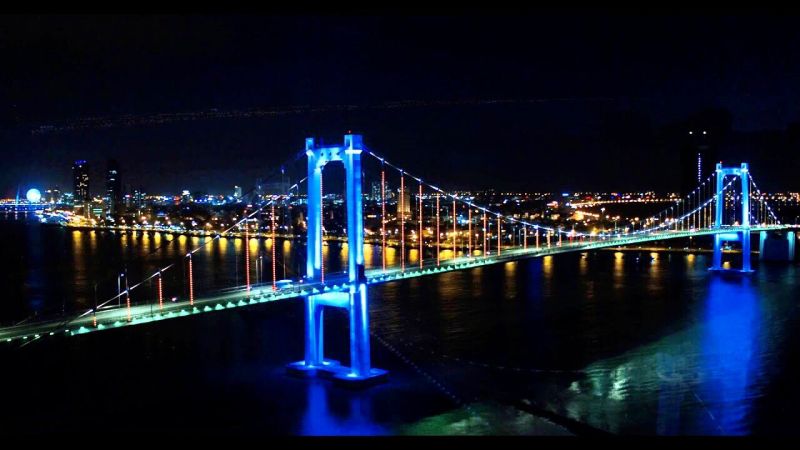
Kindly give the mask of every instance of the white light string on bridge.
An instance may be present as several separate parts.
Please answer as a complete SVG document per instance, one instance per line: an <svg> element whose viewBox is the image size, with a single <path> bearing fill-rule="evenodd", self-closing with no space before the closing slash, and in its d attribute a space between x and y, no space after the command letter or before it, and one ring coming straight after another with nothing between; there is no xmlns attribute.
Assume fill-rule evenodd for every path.
<svg viewBox="0 0 800 450"><path fill-rule="evenodd" d="M261 211L266 207L270 206L279 199L291 197L291 193L286 195L275 196L251 213L221 232L213 236L212 239L207 240L185 254L182 258L187 258L206 247L215 241L222 238L223 235L229 232ZM157 270L149 276L143 279L139 282L115 295L99 305L94 309L90 309L81 314L74 319L78 319L99 310L106 305L116 300L121 298L145 283L159 276L176 265L174 262ZM306 178L289 188L290 191L297 188ZM71 321L66 322L67 326Z"/></svg>
<svg viewBox="0 0 800 450"><path fill-rule="evenodd" d="M375 158L383 164L400 172L402 175L410 177L419 183L430 188L440 194L479 210L487 214L516 223L537 229L541 229L550 232L563 234L565 236L587 237L592 236L590 233L577 232L564 230L539 224L532 223L509 216L506 216L501 213L476 204L458 195L446 192L440 188L427 182L403 169L391 163L384 158L365 148L367 153Z"/></svg>
<svg viewBox="0 0 800 450"><path fill-rule="evenodd" d="M765 198L761 200L774 220L780 225L780 221ZM764 195L760 190L752 174L749 174L749 178L753 185L756 191L757 195L762 196Z"/></svg>
<svg viewBox="0 0 800 450"><path fill-rule="evenodd" d="M299 190L299 186L306 181L307 177L305 177L288 188L286 195L272 195L269 200L263 203L248 215L243 216L240 220L221 232L218 233L209 240L207 240L185 254L182 258L190 258L191 255L206 247L243 223L247 221L267 207L272 205L278 200L282 198L292 198L292 190ZM122 298L143 284L157 277L162 276L164 272L174 267L177 263L173 262L163 267L158 269L150 275L134 285L129 287L93 308L86 311L64 324L67 325L71 322L94 312L114 301ZM304 153L298 153L294 158L286 163L292 163L298 160L300 156L304 156ZM255 190L251 189L248 194Z"/></svg>
<svg viewBox="0 0 800 450"><path fill-rule="evenodd" d="M715 201L716 197L726 191L729 187L733 185L734 180L732 180L719 191L710 196L706 201L687 213L684 214L675 219L673 219L671 223L661 222L656 226L632 232L632 234L644 234L659 230L660 229L668 227L680 222L705 208ZM696 188L694 192L701 188L707 182L715 175L711 175L702 183L700 187ZM661 214L663 214L667 211L666 209L656 215L649 218L651 221L653 217L659 217L659 222Z"/></svg>
<svg viewBox="0 0 800 450"><path fill-rule="evenodd" d="M699 193L701 189L703 189L706 183L710 183L716 173L712 173L699 185L690 193L683 197L673 202L676 204L678 204L686 200L690 199L690 197ZM667 212L671 211L675 207L673 206L660 211L644 220L649 221L647 220L654 221L654 218L657 218L659 222L659 227L663 227L661 217L663 214L666 220L667 216ZM687 216L697 212L699 210L703 208L700 207L687 214ZM711 199L715 198L711 195Z"/></svg>
<svg viewBox="0 0 800 450"><path fill-rule="evenodd" d="M732 186L735 180L730 180L723 188L710 198L705 201L704 203L693 210L676 219L674 219L672 223L679 222L701 210L715 201L717 195L721 194L727 190L731 186ZM631 234L640 234L649 233L672 225L666 223L662 223L658 225L658 226L642 230L635 231Z"/></svg>
<svg viewBox="0 0 800 450"><path fill-rule="evenodd" d="M383 157L368 149L364 150L383 164L392 168L443 195L468 205L485 213L511 222L538 229L573 237L593 237L598 235L590 233L564 230L539 224L535 224L499 213L460 197L458 195L446 192L440 188L425 181L402 168L391 163ZM706 183L710 182L714 174L707 177L703 183L686 196L687 199L701 190ZM712 199L676 220L682 220L692 214L696 213L713 201L714 196ZM633 231L633 234L639 234L649 232L662 226L648 229ZM604 234L618 237L624 235L625 233L618 232L614 233ZM650 217L652 219L666 213L666 209ZM676 203L682 202L685 199L681 198Z"/></svg>

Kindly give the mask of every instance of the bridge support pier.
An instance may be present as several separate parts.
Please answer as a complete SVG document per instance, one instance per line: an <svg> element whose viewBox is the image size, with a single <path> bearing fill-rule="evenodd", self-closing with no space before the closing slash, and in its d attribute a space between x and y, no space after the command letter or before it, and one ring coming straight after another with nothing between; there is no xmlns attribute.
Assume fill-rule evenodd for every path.
<svg viewBox="0 0 800 450"><path fill-rule="evenodd" d="M319 375L356 386L368 385L384 380L388 374L387 371L371 367L370 356L369 324L367 306L367 289L365 281L354 285L350 285L347 292L332 292L310 295L305 298L305 354L303 360L287 365L290 374L307 377ZM324 358L324 333L323 329L324 309L327 307L341 308L349 311L350 321L350 366L342 365L339 361Z"/></svg>
<svg viewBox="0 0 800 450"><path fill-rule="evenodd" d="M348 285L341 291L315 293L305 297L305 356L303 360L287 365L288 373L301 376L325 376L352 386L364 386L385 380L389 372L371 367L370 356L369 322L368 301L363 250L363 221L361 168L362 136L349 134L344 136L344 146L316 147L313 138L306 138L306 153L308 157L308 205L307 280L322 282L322 228L320 182L323 167L329 162L340 161L345 165L348 245ZM326 306L348 310L350 331L350 366L344 366L340 362L324 358L324 346L323 319ZM324 286L323 291L330 289Z"/></svg>
<svg viewBox="0 0 800 450"><path fill-rule="evenodd" d="M795 255L795 251L796 235L794 231L787 231L783 233L769 233L765 231L760 232L759 249L759 260L768 261L794 261Z"/></svg>

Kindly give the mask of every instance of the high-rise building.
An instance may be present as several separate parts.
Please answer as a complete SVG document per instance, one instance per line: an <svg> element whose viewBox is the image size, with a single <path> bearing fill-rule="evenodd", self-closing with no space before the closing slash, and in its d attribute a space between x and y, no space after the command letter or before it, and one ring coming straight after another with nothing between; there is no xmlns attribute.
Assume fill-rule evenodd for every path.
<svg viewBox="0 0 800 450"><path fill-rule="evenodd" d="M62 194L60 190L56 185L46 190L45 193L44 200L48 203L52 205L58 204L62 202Z"/></svg>
<svg viewBox="0 0 800 450"><path fill-rule="evenodd" d="M404 217L408 218L411 214L412 207L411 203L412 199L411 198L411 194L409 190L405 189L402 196L402 208L400 211ZM398 202L398 209L400 209L400 205ZM399 190L398 195L399 197Z"/></svg>
<svg viewBox="0 0 800 450"><path fill-rule="evenodd" d="M286 182L282 181L266 182L262 180L259 184L256 185L256 189L262 197L266 196L279 195L288 195L290 187L288 181Z"/></svg>
<svg viewBox="0 0 800 450"><path fill-rule="evenodd" d="M87 161L83 160L76 160L72 166L73 176L73 197L75 205L78 206L86 205L90 202L89 167Z"/></svg>
<svg viewBox="0 0 800 450"><path fill-rule="evenodd" d="M74 205L74 194L69 192L67 193L63 193L61 197L61 201L60 203L66 206L70 206L70 207Z"/></svg>
<svg viewBox="0 0 800 450"><path fill-rule="evenodd" d="M707 177L714 172L718 158L718 148L712 134L716 131L707 129L701 127L697 127L686 131L686 140L681 155L682 166L681 171L681 191L683 195L688 195L705 181Z"/></svg>
<svg viewBox="0 0 800 450"><path fill-rule="evenodd" d="M370 200L372 201L379 202L381 199L382 194L381 189L381 183L380 181L376 181L371 183L370 196Z"/></svg>
<svg viewBox="0 0 800 450"><path fill-rule="evenodd" d="M266 181L262 178L257 178L255 184L253 193L258 201L262 200L265 194L264 186Z"/></svg>
<svg viewBox="0 0 800 450"><path fill-rule="evenodd" d="M725 111L709 110L695 115L681 125L679 130L681 151L680 155L681 165L681 191L683 195L690 195L692 191L705 181L708 176L714 173L716 164L721 156L720 151L730 133L732 120L730 114Z"/></svg>
<svg viewBox="0 0 800 450"><path fill-rule="evenodd" d="M131 185L129 184L125 184L125 192L123 196L123 202L126 209L132 207L133 205L133 189Z"/></svg>
<svg viewBox="0 0 800 450"><path fill-rule="evenodd" d="M132 203L134 207L140 209L145 207L145 198L146 194L143 187L138 188L134 189L132 197Z"/></svg>
<svg viewBox="0 0 800 450"><path fill-rule="evenodd" d="M241 199L242 197L242 187L240 186L234 186L234 198L237 199Z"/></svg>
<svg viewBox="0 0 800 450"><path fill-rule="evenodd" d="M106 191L105 200L109 213L113 214L118 212L122 203L122 187L118 162L112 159L108 161L106 176Z"/></svg>

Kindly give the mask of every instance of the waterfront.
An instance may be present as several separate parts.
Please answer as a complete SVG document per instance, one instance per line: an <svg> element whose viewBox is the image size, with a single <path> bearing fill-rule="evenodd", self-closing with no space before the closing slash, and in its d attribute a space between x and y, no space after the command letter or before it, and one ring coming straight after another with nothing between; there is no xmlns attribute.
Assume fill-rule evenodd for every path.
<svg viewBox="0 0 800 450"><path fill-rule="evenodd" d="M653 434L792 434L791 417L784 413L800 396L790 381L799 374L792 344L797 336L797 264L760 265L750 278L716 276L707 273L709 254L638 251L598 251L532 259L389 283L370 287L374 365L392 370L391 383L357 394L323 382L286 378L282 365L302 356L302 305L297 299L72 338L54 338L2 349L9 368L2 377L4 386L26 386L12 395L3 414L9 430L75 430L88 423L115 429L179 430L201 426L209 432L228 431L306 434L486 433L490 432L562 434L565 430L524 413L520 409L566 418L563 424L576 431L569 420L612 433ZM160 252L157 234L121 235L8 222L0 224L9 240L3 251L5 285L11 288L3 303L3 322L21 320L37 307L43 314L86 307L93 291L85 281L103 275L112 282L120 262L128 261L130 277L181 255L195 238L177 239ZM205 274L221 286L235 283L240 273L241 240L212 247ZM329 353L335 357L345 356L345 317L334 312L326 325ZM341 260L341 246L331 245L327 249L332 272ZM287 268L293 268L292 251L287 253Z"/></svg>

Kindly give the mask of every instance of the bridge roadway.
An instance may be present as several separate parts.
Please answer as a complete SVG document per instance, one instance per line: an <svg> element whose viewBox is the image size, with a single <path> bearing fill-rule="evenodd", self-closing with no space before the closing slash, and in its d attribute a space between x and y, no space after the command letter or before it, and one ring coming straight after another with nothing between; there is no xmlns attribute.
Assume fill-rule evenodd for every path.
<svg viewBox="0 0 800 450"><path fill-rule="evenodd" d="M130 314L124 302L119 306L115 305L102 308L95 314L90 312L52 320L31 322L0 328L0 341L27 343L47 336L62 335L70 336L175 318L247 306L274 301L295 298L314 293L348 289L346 274L326 274L326 283L300 283L273 292L271 284L253 285L249 294L244 286L216 291L206 297L195 299L193 307L188 300L166 301L160 310L157 299L150 299L150 303L130 306ZM744 231L744 227L729 226L718 229L685 230L681 231L671 230L638 235L630 234L620 238L568 243L563 241L561 246L554 243L550 246L506 249L499 254L492 254L485 256L461 257L444 261L437 267L435 260L428 260L421 269L418 265L407 265L405 272L398 268L388 269L384 272L381 268L367 270L368 285L477 267L528 258L559 254L563 253L637 244L655 241ZM750 226L750 232L787 230L800 228L798 225Z"/></svg>

